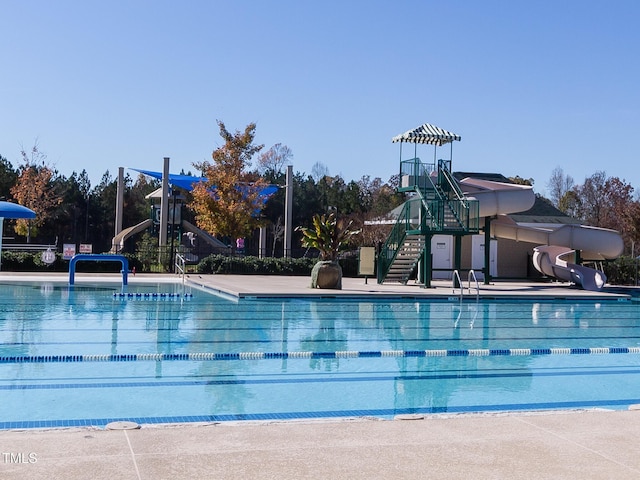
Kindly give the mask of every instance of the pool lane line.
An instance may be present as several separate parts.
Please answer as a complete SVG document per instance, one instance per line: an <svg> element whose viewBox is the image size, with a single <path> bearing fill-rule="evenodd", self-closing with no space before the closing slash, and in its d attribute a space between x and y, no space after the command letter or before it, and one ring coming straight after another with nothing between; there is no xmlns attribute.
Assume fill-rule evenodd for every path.
<svg viewBox="0 0 640 480"><path fill-rule="evenodd" d="M389 350L367 351L335 351L319 352L305 351L279 352L197 353L169 354L157 353L130 354L62 355L8 356L0 356L0 364L33 363L111 362L160 361L207 361L240 360L299 359L379 358L384 357L452 357L523 356L578 355L635 354L640 354L640 347L598 347L582 348L557 347L549 348L478 349L444 349L422 350Z"/></svg>

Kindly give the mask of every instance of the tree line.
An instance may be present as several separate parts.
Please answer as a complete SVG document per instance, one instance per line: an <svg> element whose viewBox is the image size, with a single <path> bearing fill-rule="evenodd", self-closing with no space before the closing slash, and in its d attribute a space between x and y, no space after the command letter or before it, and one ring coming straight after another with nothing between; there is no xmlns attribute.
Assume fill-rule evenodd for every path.
<svg viewBox="0 0 640 480"><path fill-rule="evenodd" d="M585 178L582 184L576 183L572 177L564 172L561 167L555 167L548 181L547 186L550 202L565 214L580 220L586 225L616 230L620 232L624 240L626 253L638 256L638 240L640 240L640 200L638 195L634 195L634 188L624 180L617 177L608 177L604 171L598 171Z"/></svg>
<svg viewBox="0 0 640 480"><path fill-rule="evenodd" d="M283 256L285 189L280 187L265 201L259 193L267 185L285 186L285 166L292 163L293 153L286 145L276 144L268 149L254 143L256 126L253 122L243 130L230 132L222 121L217 122L224 144L212 152L210 161L194 162L195 173L208 179L191 191L180 191L186 199L182 217L231 245L240 237L245 239L246 254L258 253L258 227L266 227L268 234L268 256ZM109 251L114 234L117 181L107 169L97 185L92 186L85 170L66 176L52 167L37 144L28 151L23 151L17 167L0 154L0 199L17 202L36 211L35 220L5 220L5 243L77 244L91 243L95 252ZM353 222L354 228L361 228L365 221L384 218L404 201L404 195L397 192L399 178L396 174L386 181L365 175L358 180L347 181L338 175L332 177L324 164L316 163L310 173L296 172L293 176L293 226L309 226L314 214L336 212L339 218ZM627 251L633 251L640 235L640 203L631 185L616 177L607 177L604 172L596 172L579 185L559 167L553 171L547 185L550 202L563 212L589 225L617 230L623 234ZM160 182L141 174L133 178L127 172L125 176L123 227L135 225L151 217L151 203L144 197L160 187ZM389 230L388 225L366 227L354 240L354 245L375 245L385 240ZM533 184L533 180L514 177L513 182ZM300 250L300 238L294 236L292 247Z"/></svg>
<svg viewBox="0 0 640 480"><path fill-rule="evenodd" d="M218 122L224 145L213 152L211 162L194 162L195 175L204 175L208 180L191 191L179 191L186 199L181 216L231 245L238 236L246 238L246 254L258 253L258 227L265 226L268 233L268 255L283 256L285 188L279 188L265 201L256 199L254 192L265 185L285 186L285 167L292 162L293 154L287 146L278 143L262 153L263 145L254 145L255 124L251 124L243 131L229 132L223 122ZM37 213L34 220L5 220L3 236L7 247L12 243L53 244L92 244L94 253L110 250L115 228L115 210L117 179L107 170L97 185L92 186L86 170L65 175L50 165L45 154L37 144L31 150L21 152L20 162L15 166L6 158L0 155L0 199L23 204ZM360 226L366 220L383 216L403 202L403 196L396 192L397 176L385 181L365 175L358 181L346 181L339 175L331 176L322 164L315 164L311 174L296 172L293 176L293 227L309 225L314 214L335 210L341 218L350 218ZM127 172L124 179L123 227L133 226L151 217L151 202L144 197L160 187L160 181L140 174L134 178ZM370 228L360 241L369 245L385 239L386 230ZM294 238L292 248L301 250L299 238ZM237 185L246 185L244 189L237 190ZM215 194L211 195L211 187L215 187Z"/></svg>

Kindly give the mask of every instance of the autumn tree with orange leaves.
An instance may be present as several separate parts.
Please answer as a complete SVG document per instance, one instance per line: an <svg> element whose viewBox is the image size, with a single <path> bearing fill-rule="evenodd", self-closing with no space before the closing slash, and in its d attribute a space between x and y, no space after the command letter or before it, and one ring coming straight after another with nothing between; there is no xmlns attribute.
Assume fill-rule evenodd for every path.
<svg viewBox="0 0 640 480"><path fill-rule="evenodd" d="M45 154L39 151L38 146L34 145L28 154L24 149L21 153L23 161L18 170L18 176L16 184L11 189L11 194L18 203L32 210L36 213L35 219L17 219L14 229L17 234L26 236L27 244L31 242L31 237L37 235L38 228L50 219L55 208L61 203L62 199L54 190L53 183L54 171L47 164Z"/></svg>
<svg viewBox="0 0 640 480"><path fill-rule="evenodd" d="M193 210L198 227L213 235L229 238L233 247L235 238L248 237L259 224L260 220L258 215L263 206L262 191L267 183L248 171L253 155L262 149L264 145L254 145L256 124L251 122L243 131L229 132L222 121L217 121L224 144L212 152L212 162L206 161L194 163L194 167L200 171L206 180L195 185L192 193L193 199L188 206Z"/></svg>

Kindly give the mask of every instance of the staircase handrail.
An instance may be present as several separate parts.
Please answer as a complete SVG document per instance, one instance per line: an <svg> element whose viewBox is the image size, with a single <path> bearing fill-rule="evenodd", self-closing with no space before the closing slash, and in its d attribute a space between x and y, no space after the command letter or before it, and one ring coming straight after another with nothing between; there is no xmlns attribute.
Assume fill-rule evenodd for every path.
<svg viewBox="0 0 640 480"><path fill-rule="evenodd" d="M410 222L409 218L411 209L410 200L405 203L389 235L380 250L378 257L378 267L377 272L378 282L382 283L393 261L406 234L407 226Z"/></svg>
<svg viewBox="0 0 640 480"><path fill-rule="evenodd" d="M448 191L453 193L453 199L448 199L448 204L453 214L464 228L471 231L479 229L479 202L476 200L471 200L466 197L462 191L457 181L453 176L450 169L451 161L439 159L438 162L438 181L440 186L444 182L448 187Z"/></svg>
<svg viewBox="0 0 640 480"><path fill-rule="evenodd" d="M466 204L468 200L464 195L460 188L458 183L453 176L450 170L451 160L444 160L440 159L438 162L438 184L441 185L444 183L446 183L448 187L448 191L451 191L454 195L456 199Z"/></svg>

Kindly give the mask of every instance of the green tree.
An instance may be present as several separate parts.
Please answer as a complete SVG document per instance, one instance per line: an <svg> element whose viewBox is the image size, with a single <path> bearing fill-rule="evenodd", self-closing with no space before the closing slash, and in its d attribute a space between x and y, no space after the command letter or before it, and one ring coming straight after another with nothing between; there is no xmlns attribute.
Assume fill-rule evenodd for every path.
<svg viewBox="0 0 640 480"><path fill-rule="evenodd" d="M67 242L76 243L83 229L83 220L86 214L85 207L85 203L79 181L78 174L74 171L69 178L62 176L58 176L54 181L56 190L60 195L62 200L53 213L52 220L42 227L41 232L51 237L57 237L61 240Z"/></svg>
<svg viewBox="0 0 640 480"><path fill-rule="evenodd" d="M558 209L567 215L578 219L580 212L581 208L581 204L580 199L577 192L575 188L564 193L558 204Z"/></svg>
<svg viewBox="0 0 640 480"><path fill-rule="evenodd" d="M94 251L106 251L110 249L115 229L115 203L117 192L117 182L113 178L108 170L103 175L100 182L95 188L92 197L92 201L90 205L89 218L90 241L93 245Z"/></svg>
<svg viewBox="0 0 640 480"><path fill-rule="evenodd" d="M517 175L514 177L508 177L510 181L511 181L516 184L522 185L533 186L534 182L534 178L530 178L526 179Z"/></svg>
<svg viewBox="0 0 640 480"><path fill-rule="evenodd" d="M84 201L84 224L83 233L84 231L83 240L85 243L88 242L89 235L89 209L92 195L91 184L87 171L84 168L80 173L78 177L78 187Z"/></svg>
<svg viewBox="0 0 640 480"><path fill-rule="evenodd" d="M249 236L260 223L259 214L265 204L261 194L267 183L249 170L252 157L263 148L263 145L254 145L256 124L251 122L243 131L229 132L222 121L218 121L220 134L225 143L212 153L212 162L205 161L192 164L206 177L206 181L196 184L192 192L193 199L188 206L194 211L197 225L211 234L232 239Z"/></svg>
<svg viewBox="0 0 640 480"><path fill-rule="evenodd" d="M18 176L18 172L14 169L11 163L4 157L0 155L0 199L6 200L10 198L11 192L11 188L16 184Z"/></svg>

